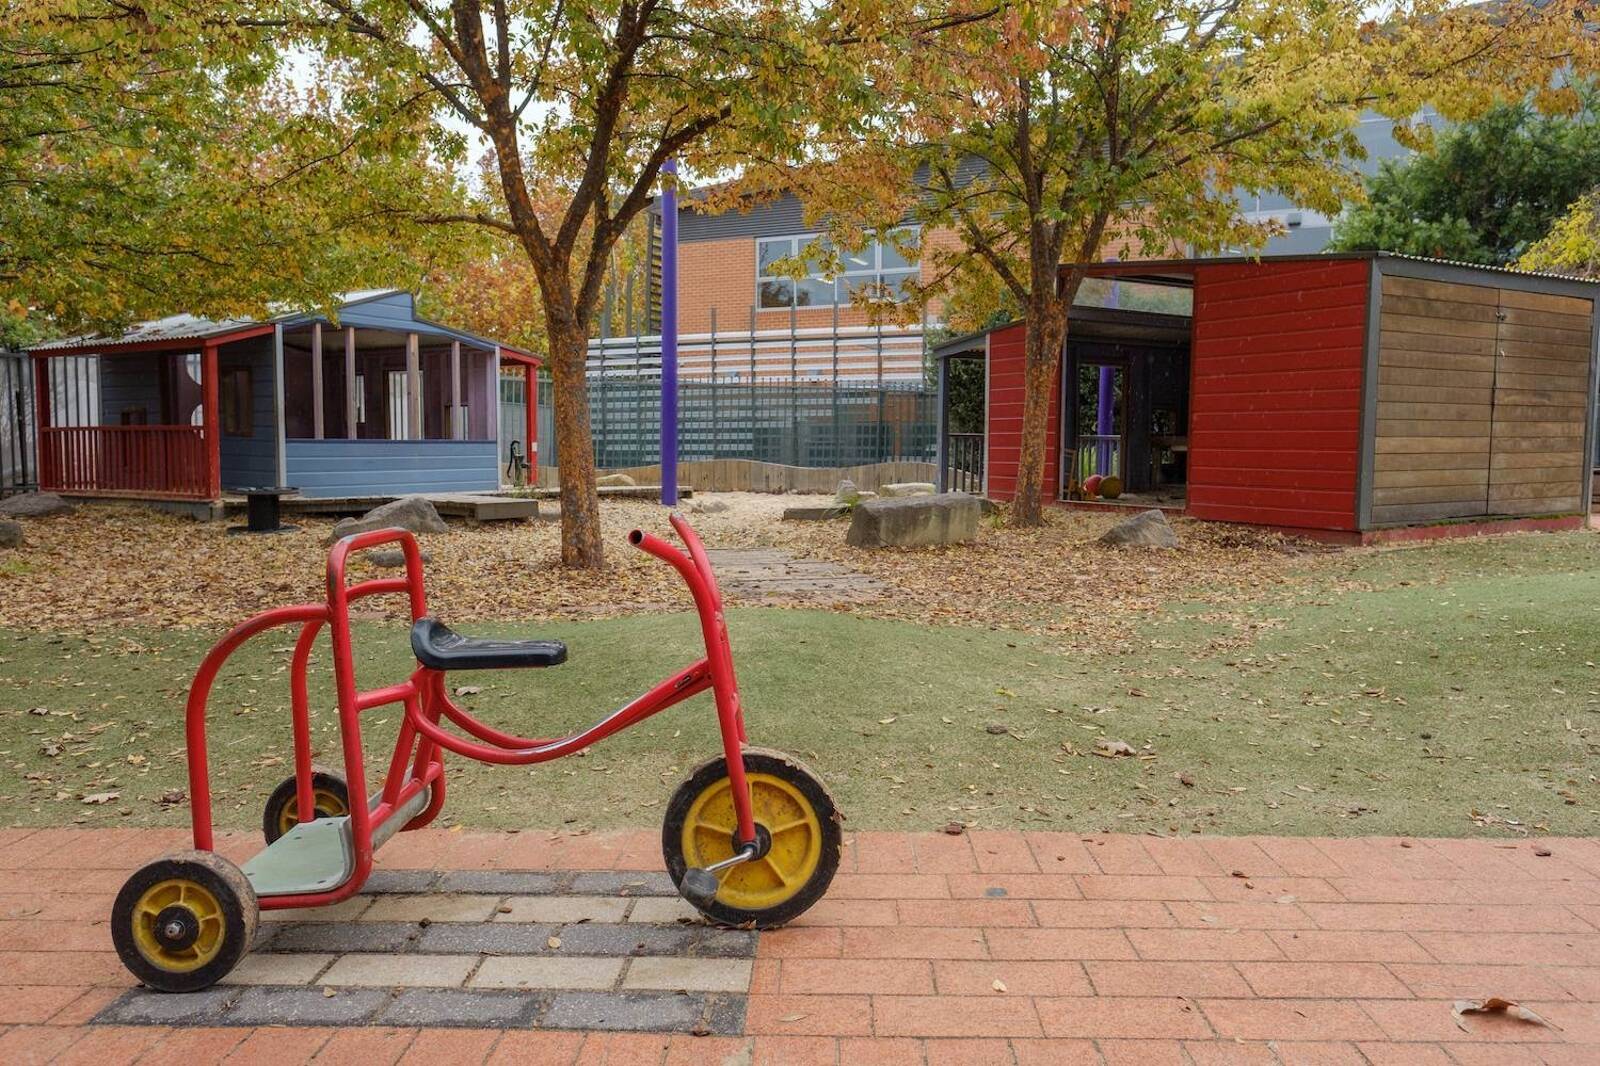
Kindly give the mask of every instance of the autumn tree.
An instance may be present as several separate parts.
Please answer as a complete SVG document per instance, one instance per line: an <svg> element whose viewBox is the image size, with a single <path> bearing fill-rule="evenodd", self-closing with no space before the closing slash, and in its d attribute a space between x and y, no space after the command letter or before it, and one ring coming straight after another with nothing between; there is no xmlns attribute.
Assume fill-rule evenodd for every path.
<svg viewBox="0 0 1600 1066"><path fill-rule="evenodd" d="M526 257L537 284L552 377L561 477L562 556L566 565L599 566L603 562L586 376L587 346L617 242L657 191L662 164L676 156L689 174L718 175L755 160L792 157L844 138L875 101L867 72L877 62L886 73L906 64L905 36L928 30L931 22L897 21L888 0L809 5L776 0L447 0L288 0L292 39L316 57L319 75L354 126L382 127L395 115L428 109L441 130L462 130L469 143L487 148L494 176L478 207L438 221L481 227L507 238Z"/></svg>
<svg viewBox="0 0 1600 1066"><path fill-rule="evenodd" d="M158 0L136 5L106 0L34 0L0 7L0 306L60 330L116 326L180 310L214 316L263 313L269 303L327 307L338 290L376 284L415 285L427 270L475 255L471 240L424 226L417 219L458 211L467 190L434 161L433 128L413 113L379 129L348 127L329 96L313 85L295 85L271 36L263 32L260 5L225 1L205 4Z"/></svg>
<svg viewBox="0 0 1600 1066"><path fill-rule="evenodd" d="M1361 151L1353 133L1364 112L1376 111L1395 120L1398 135L1418 139L1408 122L1426 102L1456 121L1535 92L1543 105L1571 106L1571 94L1548 88L1557 65L1587 65L1586 44L1574 3L1451 6L1442 0L1401 0L1370 22L1366 0L1017 0L998 18L926 42L911 93L893 112L906 175L925 167L926 187L916 211L928 227L953 227L964 247L939 255L945 273L977 272L1007 291L1027 317L1023 445L1011 520L1024 525L1041 522L1048 406L1085 265L1111 253L1125 258L1262 245L1273 225L1243 219L1239 194L1275 192L1330 215L1359 188L1347 161Z"/></svg>

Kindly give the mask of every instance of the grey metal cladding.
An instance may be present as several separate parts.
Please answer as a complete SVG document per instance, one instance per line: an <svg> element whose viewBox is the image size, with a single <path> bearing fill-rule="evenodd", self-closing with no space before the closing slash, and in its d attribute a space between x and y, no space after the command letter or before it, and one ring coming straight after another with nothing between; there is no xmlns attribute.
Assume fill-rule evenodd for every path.
<svg viewBox="0 0 1600 1066"><path fill-rule="evenodd" d="M692 208L693 197L679 210L679 239L681 243L746 238L793 235L815 231L818 227L805 221L801 199L791 193L784 193L774 200L753 206L747 210L730 210L717 214L706 214ZM957 185L963 185L987 171L986 161L970 156L962 159L954 169ZM927 168L924 163L912 176L918 187L927 185ZM915 221L908 216L906 222Z"/></svg>

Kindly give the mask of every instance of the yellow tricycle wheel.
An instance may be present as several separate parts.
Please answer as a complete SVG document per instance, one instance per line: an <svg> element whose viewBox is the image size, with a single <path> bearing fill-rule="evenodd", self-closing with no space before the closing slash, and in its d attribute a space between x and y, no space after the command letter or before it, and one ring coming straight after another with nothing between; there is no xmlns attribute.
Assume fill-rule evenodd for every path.
<svg viewBox="0 0 1600 1066"><path fill-rule="evenodd" d="M247 951L256 929L259 911L255 894L244 874L232 863L211 852L192 851L162 858L146 865L129 878L113 903L112 938L120 959L141 982L157 991L184 992L206 988L229 973Z"/></svg>
<svg viewBox="0 0 1600 1066"><path fill-rule="evenodd" d="M840 817L826 788L815 774L788 755L759 749L747 749L743 755L756 826L759 857L719 872L716 896L707 903L684 895L712 920L735 926L772 928L793 920L823 896L838 867L841 845ZM663 849L669 875L680 889L689 868L703 868L734 856L737 842L737 818L724 759L715 759L699 767L675 793L668 807L663 829Z"/></svg>
<svg viewBox="0 0 1600 1066"><path fill-rule="evenodd" d="M263 813L263 836L269 845L287 833L300 822L296 778L290 775L276 787L266 803ZM350 809L348 787L343 776L334 771L313 764L312 771L312 784L314 803L314 812L310 820L348 815Z"/></svg>

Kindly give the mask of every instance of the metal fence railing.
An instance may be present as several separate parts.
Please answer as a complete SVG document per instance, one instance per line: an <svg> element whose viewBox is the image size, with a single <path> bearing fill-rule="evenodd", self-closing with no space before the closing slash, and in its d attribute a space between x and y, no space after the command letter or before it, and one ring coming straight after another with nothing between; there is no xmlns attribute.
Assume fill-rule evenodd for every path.
<svg viewBox="0 0 1600 1066"><path fill-rule="evenodd" d="M0 352L0 497L33 490L37 487L38 475L34 429L34 406L32 368L27 356L20 353Z"/></svg>
<svg viewBox="0 0 1600 1066"><path fill-rule="evenodd" d="M829 381L780 381L732 382L702 379L679 379L678 458L683 461L736 458L801 467L832 467L907 460L934 462L937 445L937 394L919 384L863 384ZM647 465L660 461L660 378L595 377L589 380L591 421L598 467L606 468ZM554 450L541 443L541 462L550 466Z"/></svg>
<svg viewBox="0 0 1600 1066"><path fill-rule="evenodd" d="M959 491L980 496L984 490L984 435L980 433L972 434L950 433L947 438L947 450L944 473L946 490Z"/></svg>

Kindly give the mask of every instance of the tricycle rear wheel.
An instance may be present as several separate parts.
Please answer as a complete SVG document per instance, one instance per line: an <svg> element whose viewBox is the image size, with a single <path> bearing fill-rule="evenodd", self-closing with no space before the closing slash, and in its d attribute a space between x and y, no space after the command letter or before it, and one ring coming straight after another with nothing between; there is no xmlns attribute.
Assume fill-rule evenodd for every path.
<svg viewBox="0 0 1600 1066"><path fill-rule="evenodd" d="M706 903L684 894L706 917L725 925L765 929L778 927L801 915L824 895L839 865L842 844L841 817L824 783L804 765L782 752L751 748L744 751L744 765L751 792L761 857L721 871L716 896ZM737 822L725 760L719 757L698 767L671 797L663 824L663 850L668 874L681 893L687 870L707 866L733 856L737 841Z"/></svg>
<svg viewBox="0 0 1600 1066"><path fill-rule="evenodd" d="M299 823L297 782L293 775L280 783L269 797L263 812L263 834L266 842L269 846ZM312 765L312 785L314 801L314 811L312 819L343 816L350 812L348 786L343 776L335 771L320 766Z"/></svg>
<svg viewBox="0 0 1600 1066"><path fill-rule="evenodd" d="M185 851L155 860L135 872L118 892L112 911L112 936L117 955L134 976L151 989L164 992L189 992L207 988L228 974L249 950L259 919L258 899L247 878L236 865L211 851Z"/></svg>

